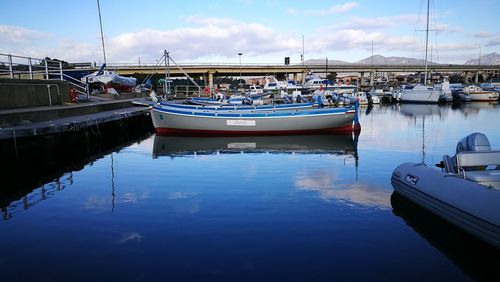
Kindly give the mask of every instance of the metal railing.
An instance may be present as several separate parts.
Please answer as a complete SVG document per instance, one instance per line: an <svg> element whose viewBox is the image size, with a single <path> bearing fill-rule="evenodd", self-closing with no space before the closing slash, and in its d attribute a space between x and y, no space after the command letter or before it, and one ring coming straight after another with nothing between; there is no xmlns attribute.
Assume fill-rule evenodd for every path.
<svg viewBox="0 0 500 282"><path fill-rule="evenodd" d="M21 56L9 54L4 54L0 53L0 78L23 79L34 79L57 80L67 81L75 90L81 94L88 94L88 88L86 84L64 73L64 67L73 68L92 67L92 63L85 63L69 64L65 62L57 60L52 60Z"/></svg>
<svg viewBox="0 0 500 282"><path fill-rule="evenodd" d="M52 60L29 57L13 55L11 54L4 54L0 53L0 77L27 79L46 79L48 80L52 78L60 80L64 80L63 73L63 62L58 60Z"/></svg>

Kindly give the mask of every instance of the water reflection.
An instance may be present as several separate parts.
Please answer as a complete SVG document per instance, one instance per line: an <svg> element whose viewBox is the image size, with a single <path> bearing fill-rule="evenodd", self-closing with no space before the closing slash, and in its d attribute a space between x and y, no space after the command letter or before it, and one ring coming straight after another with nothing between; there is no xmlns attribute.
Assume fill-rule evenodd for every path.
<svg viewBox="0 0 500 282"><path fill-rule="evenodd" d="M3 219L7 220L12 218L12 214L21 209L27 209L34 205L55 195L55 193L73 185L73 172L82 170L88 164L92 165L97 160L143 139L151 134L150 122L147 117L143 119L131 120L128 124L119 126L115 124L102 125L99 132L87 131L74 132L65 134L42 136L35 138L22 138L15 140L1 140L0 145L1 164L3 168L0 172L0 179L2 179L2 189L0 189L0 207ZM114 207L115 181L113 163L111 161L111 186L112 204Z"/></svg>
<svg viewBox="0 0 500 282"><path fill-rule="evenodd" d="M337 173L330 171L320 171L297 176L295 180L295 185L298 189L318 192L321 198L325 200L335 200L348 205L358 205L365 207L383 209L390 209L390 199L391 191L380 185L356 182L346 184L341 182L341 178Z"/></svg>
<svg viewBox="0 0 500 282"><path fill-rule="evenodd" d="M153 150L153 157L164 156L174 157L196 155L216 154L247 153L287 153L316 154L325 153L357 156L356 144L357 139L348 134L346 135L308 135L286 136L252 136L230 137L191 137L169 136L155 136Z"/></svg>
<svg viewBox="0 0 500 282"><path fill-rule="evenodd" d="M486 244L458 228L452 225L428 211L417 205L398 193L394 192L391 197L391 202L394 214L400 217L413 229L433 246L441 252L458 266L468 275L476 280L491 281L497 280L500 276L500 251Z"/></svg>

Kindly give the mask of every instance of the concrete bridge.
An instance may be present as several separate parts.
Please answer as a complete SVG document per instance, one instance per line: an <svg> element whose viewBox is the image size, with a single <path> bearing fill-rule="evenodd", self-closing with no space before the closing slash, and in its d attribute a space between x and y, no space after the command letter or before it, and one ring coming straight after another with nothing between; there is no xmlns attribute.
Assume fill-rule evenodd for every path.
<svg viewBox="0 0 500 282"><path fill-rule="evenodd" d="M424 66L420 65L354 65L350 64L342 65L271 65L266 65L262 64L256 65L247 64L243 65L217 64L185 64L180 66L183 71L175 66L170 65L170 76L175 77L184 76L184 72L193 77L201 77L212 86L214 76L228 76L232 77L249 76L262 76L273 75L279 78L284 78L287 74L292 76L295 81L302 80L308 72L318 73L335 72L339 74L344 73L357 73L362 78L369 76L371 82L376 73L419 73L424 72ZM468 65L446 64L433 64L428 66L428 72L433 73L456 73L461 74L468 78L474 77L474 80L477 84L479 75L486 75L491 76L500 75L500 65ZM122 75L147 74L165 74L166 70L165 66L111 64L107 68L116 71Z"/></svg>

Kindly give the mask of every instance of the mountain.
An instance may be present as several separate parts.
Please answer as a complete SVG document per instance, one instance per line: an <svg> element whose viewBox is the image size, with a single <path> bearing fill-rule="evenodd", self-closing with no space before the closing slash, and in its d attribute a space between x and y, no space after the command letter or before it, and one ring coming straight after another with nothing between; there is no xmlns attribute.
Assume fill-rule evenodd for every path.
<svg viewBox="0 0 500 282"><path fill-rule="evenodd" d="M405 57L386 57L379 55L374 55L373 58L373 64L376 65L424 65L424 60ZM353 64L371 65L372 63L372 56L371 56L367 58L356 62ZM428 62L428 64L437 64L433 62L432 62Z"/></svg>
<svg viewBox="0 0 500 282"><path fill-rule="evenodd" d="M304 64L309 65L322 65L326 64L326 59L310 59L305 61L304 60ZM351 64L351 63L339 60L336 60L328 59L328 64L335 65L342 65Z"/></svg>
<svg viewBox="0 0 500 282"><path fill-rule="evenodd" d="M376 65L424 65L424 60L404 57L385 57L381 55L373 55L373 64ZM333 60L329 59L327 64L336 65L345 65L349 64L364 65L372 65L372 56L369 57L364 59L353 63L343 61L339 60ZM303 62L307 65L325 65L325 59L310 59ZM437 63L431 62L427 62L430 64L435 64Z"/></svg>
<svg viewBox="0 0 500 282"><path fill-rule="evenodd" d="M480 62L479 59L471 59L466 62L465 65L480 65L478 64L485 65L500 65L500 54L499 54L495 52L493 53L487 54L480 57Z"/></svg>

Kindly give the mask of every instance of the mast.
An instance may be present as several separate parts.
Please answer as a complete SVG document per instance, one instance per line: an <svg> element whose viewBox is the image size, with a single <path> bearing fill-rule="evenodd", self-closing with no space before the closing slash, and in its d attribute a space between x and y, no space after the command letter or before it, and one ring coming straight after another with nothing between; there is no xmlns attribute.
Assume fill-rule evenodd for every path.
<svg viewBox="0 0 500 282"><path fill-rule="evenodd" d="M429 25L429 4L430 0L428 0L427 3L427 14L426 27L426 31L425 50L425 59L424 64L425 62L424 79L424 85L427 85L427 68L428 64L427 60L428 54L428 43Z"/></svg>
<svg viewBox="0 0 500 282"><path fill-rule="evenodd" d="M102 45L104 61L104 64L106 64L106 57L104 41L103 31L102 24L101 13L100 9L100 5L99 0L97 0L98 12L99 17L100 29Z"/></svg>

